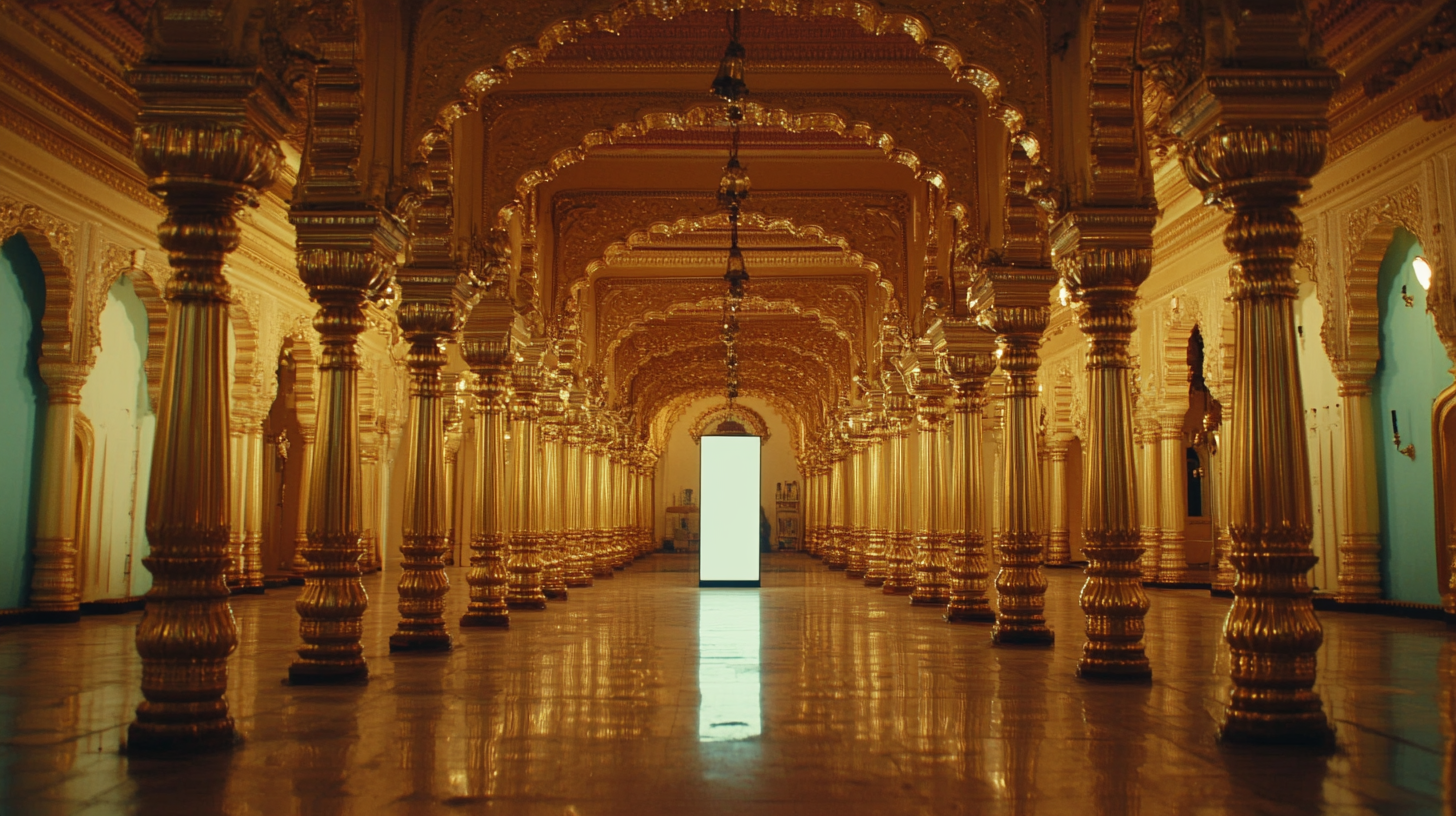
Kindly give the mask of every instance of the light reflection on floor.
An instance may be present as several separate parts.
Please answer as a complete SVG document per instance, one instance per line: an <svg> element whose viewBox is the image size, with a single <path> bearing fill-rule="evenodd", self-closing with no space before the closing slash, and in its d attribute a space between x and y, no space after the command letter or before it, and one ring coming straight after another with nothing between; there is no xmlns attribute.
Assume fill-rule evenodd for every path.
<svg viewBox="0 0 1456 816"><path fill-rule="evenodd" d="M720 742L746 740L762 734L762 700L760 590L756 589L703 589L699 598L698 621L698 683L700 695L698 738L700 742Z"/></svg>
<svg viewBox="0 0 1456 816"><path fill-rule="evenodd" d="M1048 570L1047 616L1058 637L1054 649L993 649L987 625L951 626L935 611L871 589L800 554L767 555L763 589L699 590L693 556L654 556L541 612L516 614L509 630L455 629L467 603L462 568L452 568L448 613L457 640L451 653L390 655L386 642L397 618L394 574L369 576L364 644L372 675L367 687L291 687L282 683L297 644L296 587L234 600L241 644L230 662L229 704L246 740L230 753L173 760L131 758L117 749L139 698L140 667L133 647L138 614L89 617L74 625L0 628L0 815L143 814L317 816L449 814L762 816L988 814L1405 814L1450 813L1456 776L1456 638L1439 622L1326 612L1317 688L1337 729L1338 753L1222 747L1215 740L1216 715L1227 695L1228 651L1219 634L1229 602L1198 591L1153 589L1147 640L1155 674L1152 685L1093 685L1074 676L1082 644L1079 570ZM743 609L715 612L718 601Z"/></svg>

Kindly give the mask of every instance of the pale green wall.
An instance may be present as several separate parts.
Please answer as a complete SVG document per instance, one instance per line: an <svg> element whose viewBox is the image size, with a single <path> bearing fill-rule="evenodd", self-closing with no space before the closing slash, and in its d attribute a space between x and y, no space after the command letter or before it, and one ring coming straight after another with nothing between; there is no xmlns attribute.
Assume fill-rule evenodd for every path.
<svg viewBox="0 0 1456 816"><path fill-rule="evenodd" d="M1423 251L1412 234L1398 229L1383 261L1379 275L1378 298L1380 313L1380 362L1373 380L1378 483L1380 496L1381 555L1386 597L1396 600L1440 604L1436 557L1431 417L1433 401L1451 381L1451 364L1435 331L1433 319L1426 311L1426 294L1413 273L1412 260ZM1393 442L1391 410L1398 412L1401 445L1414 444L1416 455L1414 461L1398 452ZM1414 301L1410 308L1403 303L1402 285Z"/></svg>
<svg viewBox="0 0 1456 816"><path fill-rule="evenodd" d="M81 392L80 410L91 421L94 437L87 522L81 553L83 601L144 595L152 581L141 560L149 551L145 534L145 511L155 420L149 403L145 368L148 334L148 316L130 280L124 275L110 288L99 325L101 342L96 363Z"/></svg>
<svg viewBox="0 0 1456 816"><path fill-rule="evenodd" d="M46 391L37 368L41 337L41 318L44 308L44 281L39 262L24 239L16 236L0 247L0 417L5 418L0 424L0 480L0 609L24 607L28 593L35 520L33 488L39 465L39 424L46 402Z"/></svg>

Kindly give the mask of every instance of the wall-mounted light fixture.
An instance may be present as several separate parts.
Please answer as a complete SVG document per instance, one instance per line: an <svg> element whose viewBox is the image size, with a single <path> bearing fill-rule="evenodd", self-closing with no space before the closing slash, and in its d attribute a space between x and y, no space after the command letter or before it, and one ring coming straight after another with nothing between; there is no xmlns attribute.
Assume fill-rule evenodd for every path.
<svg viewBox="0 0 1456 816"><path fill-rule="evenodd" d="M1398 452L1406 456L1414 461L1416 457L1415 449L1413 443L1401 447L1401 439L1398 428L1397 412L1391 409L1391 413L1393 432L1393 442Z"/></svg>
<svg viewBox="0 0 1456 816"><path fill-rule="evenodd" d="M1413 269L1417 279L1423 290L1429 290L1431 284L1432 274L1432 270L1427 260L1422 256L1417 256L1412 262Z"/></svg>

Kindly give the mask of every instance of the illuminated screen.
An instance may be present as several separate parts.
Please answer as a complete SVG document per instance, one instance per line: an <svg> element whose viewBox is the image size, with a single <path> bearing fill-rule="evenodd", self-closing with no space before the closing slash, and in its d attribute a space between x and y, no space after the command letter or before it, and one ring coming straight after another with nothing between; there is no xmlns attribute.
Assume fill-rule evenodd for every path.
<svg viewBox="0 0 1456 816"><path fill-rule="evenodd" d="M701 438L700 483L700 586L758 586L760 581L759 549L760 497L760 439L755 436L705 436Z"/></svg>

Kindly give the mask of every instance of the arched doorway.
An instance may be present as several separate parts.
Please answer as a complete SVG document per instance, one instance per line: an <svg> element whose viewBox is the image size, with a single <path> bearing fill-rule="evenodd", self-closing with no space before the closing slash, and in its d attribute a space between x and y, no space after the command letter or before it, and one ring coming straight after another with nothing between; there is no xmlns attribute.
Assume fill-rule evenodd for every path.
<svg viewBox="0 0 1456 816"><path fill-rule="evenodd" d="M264 424L265 444L263 461L264 475L262 564L266 583L275 586L292 579L297 537L300 531L302 482L306 475L304 433L297 410L298 364L294 338L290 337L283 342L277 365L278 391Z"/></svg>
<svg viewBox="0 0 1456 816"><path fill-rule="evenodd" d="M0 609L17 609L26 605L30 582L36 518L34 488L39 473L40 449L39 423L48 395L38 369L41 341L41 322L45 301L43 272L39 261L24 238L17 235L0 246L0 384L0 416L7 418L0 426L0 460L8 463L0 472Z"/></svg>
<svg viewBox="0 0 1456 816"><path fill-rule="evenodd" d="M89 431L89 453L78 472L80 483L77 537L82 602L139 597L151 587L151 577L141 564L149 549L145 531L146 504L156 417L150 405L146 367L150 318L129 277L123 275L111 286L99 322L100 345L95 365L80 392L80 410Z"/></svg>
<svg viewBox="0 0 1456 816"><path fill-rule="evenodd" d="M1403 229L1397 229L1380 266L1377 288L1379 316L1379 362L1371 385L1376 427L1376 467L1380 509L1380 529L1383 594L1391 600L1435 604L1441 602L1435 522L1435 470L1432 425L1433 403L1451 383L1451 362L1437 336L1432 318L1426 311L1426 291L1415 271L1415 261L1423 251L1415 236Z"/></svg>

